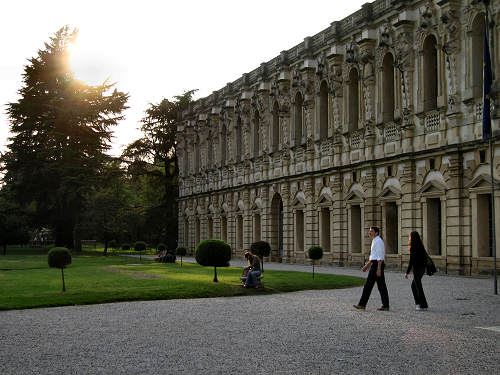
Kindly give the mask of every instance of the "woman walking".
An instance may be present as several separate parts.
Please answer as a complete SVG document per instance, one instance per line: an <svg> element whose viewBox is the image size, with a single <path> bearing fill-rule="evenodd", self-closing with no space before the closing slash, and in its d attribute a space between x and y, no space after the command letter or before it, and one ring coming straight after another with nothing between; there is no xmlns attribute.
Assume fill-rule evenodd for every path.
<svg viewBox="0 0 500 375"><path fill-rule="evenodd" d="M413 269L414 277L411 286L416 306L416 310L421 311L427 309L428 306L423 289L421 280L425 272L426 266L427 254L418 232L416 231L412 231L409 236L408 248L410 253L410 258L407 270L405 276L407 280L409 272Z"/></svg>

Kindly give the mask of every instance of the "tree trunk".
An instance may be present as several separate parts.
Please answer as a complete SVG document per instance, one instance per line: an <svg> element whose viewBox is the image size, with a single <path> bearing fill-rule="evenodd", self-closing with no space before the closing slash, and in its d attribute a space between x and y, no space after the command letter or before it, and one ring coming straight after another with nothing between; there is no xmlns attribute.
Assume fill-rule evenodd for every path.
<svg viewBox="0 0 500 375"><path fill-rule="evenodd" d="M314 260L312 263L313 269L312 277L314 280Z"/></svg>
<svg viewBox="0 0 500 375"><path fill-rule="evenodd" d="M262 274L264 271L264 264L263 257L264 256L260 257L261 262Z"/></svg>
<svg viewBox="0 0 500 375"><path fill-rule="evenodd" d="M218 282L217 275L217 271L215 266L214 268L214 280L212 281L217 282Z"/></svg>
<svg viewBox="0 0 500 375"><path fill-rule="evenodd" d="M181 268L182 266L182 255L181 257Z"/></svg>
<svg viewBox="0 0 500 375"><path fill-rule="evenodd" d="M104 250L103 255L106 256L107 256L108 243L108 239L106 239L104 245Z"/></svg>
<svg viewBox="0 0 500 375"><path fill-rule="evenodd" d="M6 256L7 250L7 245L5 242L3 245L3 255Z"/></svg>
<svg viewBox="0 0 500 375"><path fill-rule="evenodd" d="M62 279L63 287L62 292L65 292L66 290L65 286L64 273L64 268L61 268L62 274Z"/></svg>

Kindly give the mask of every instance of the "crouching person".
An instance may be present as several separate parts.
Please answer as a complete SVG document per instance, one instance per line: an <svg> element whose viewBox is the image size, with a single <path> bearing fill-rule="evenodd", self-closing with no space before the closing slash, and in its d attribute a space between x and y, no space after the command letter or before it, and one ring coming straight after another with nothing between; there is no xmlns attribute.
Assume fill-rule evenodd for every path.
<svg viewBox="0 0 500 375"><path fill-rule="evenodd" d="M247 275L245 284L242 286L246 288L251 287L258 288L258 284L257 277L261 275L261 266L260 262L259 257L255 255L248 251L246 251L244 255L248 262L248 266L244 268L247 270Z"/></svg>

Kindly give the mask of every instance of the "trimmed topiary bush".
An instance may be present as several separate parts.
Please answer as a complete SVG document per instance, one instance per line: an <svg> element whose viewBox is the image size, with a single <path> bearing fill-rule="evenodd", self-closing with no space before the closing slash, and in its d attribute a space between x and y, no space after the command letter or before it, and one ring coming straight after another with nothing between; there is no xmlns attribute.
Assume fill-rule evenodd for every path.
<svg viewBox="0 0 500 375"><path fill-rule="evenodd" d="M200 242L197 247L195 253L195 258L198 264L205 266L210 266L214 267L214 282L218 282L217 275L216 267L228 267L231 256L231 246L224 241L217 239L208 239Z"/></svg>
<svg viewBox="0 0 500 375"><path fill-rule="evenodd" d="M134 250L140 252L140 260L142 263L142 251L145 251L146 249L146 243L143 241L136 241L134 245Z"/></svg>
<svg viewBox="0 0 500 375"><path fill-rule="evenodd" d="M126 243L122 245L122 250L130 250L130 245Z"/></svg>
<svg viewBox="0 0 500 375"><path fill-rule="evenodd" d="M270 245L268 242L264 241L258 241L253 243L252 242L250 249L251 252L259 257L261 261L262 268L262 272L264 272L264 264L263 257L266 257L270 255L271 249Z"/></svg>
<svg viewBox="0 0 500 375"><path fill-rule="evenodd" d="M53 247L48 253L48 263L49 267L54 268L60 268L62 273L62 292L66 291L65 285L64 274L64 268L72 262L72 257L70 252L67 248L63 247Z"/></svg>
<svg viewBox="0 0 500 375"><path fill-rule="evenodd" d="M182 266L182 257L186 255L187 253L187 249L183 247L178 247L175 251L177 255L181 257L181 268Z"/></svg>
<svg viewBox="0 0 500 375"><path fill-rule="evenodd" d="M312 260L313 270L312 278L314 279L314 261L317 260L321 259L323 255L323 252L322 247L318 246L314 246L308 249L308 257Z"/></svg>

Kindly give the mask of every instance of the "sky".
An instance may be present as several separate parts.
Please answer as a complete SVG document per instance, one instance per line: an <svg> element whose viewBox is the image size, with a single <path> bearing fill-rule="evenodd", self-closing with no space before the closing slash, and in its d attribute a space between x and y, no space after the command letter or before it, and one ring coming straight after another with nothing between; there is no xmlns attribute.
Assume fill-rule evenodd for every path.
<svg viewBox="0 0 500 375"><path fill-rule="evenodd" d="M0 60L0 151L7 150L9 125L5 104L19 100L18 91L22 86L22 74L27 63L63 25L79 29L79 37L73 49L72 65L77 78L95 86L108 78L115 83L118 90L129 93L128 109L125 113L126 118L114 130L112 154L119 155L124 146L140 137L139 122L150 103L158 103L164 98L170 99L188 90L198 89L195 99L206 96L277 56L283 50L287 50L302 42L305 37L314 35L359 9L368 1L308 0L255 0L251 1L231 0L120 0L63 0L21 0L3 2L0 11L0 38L3 50Z"/></svg>

